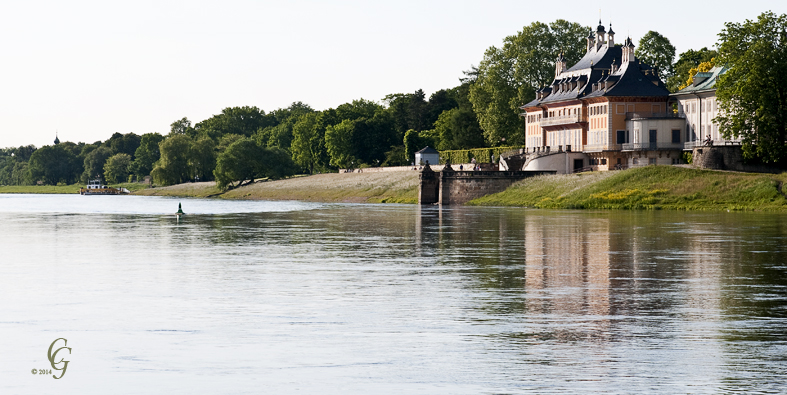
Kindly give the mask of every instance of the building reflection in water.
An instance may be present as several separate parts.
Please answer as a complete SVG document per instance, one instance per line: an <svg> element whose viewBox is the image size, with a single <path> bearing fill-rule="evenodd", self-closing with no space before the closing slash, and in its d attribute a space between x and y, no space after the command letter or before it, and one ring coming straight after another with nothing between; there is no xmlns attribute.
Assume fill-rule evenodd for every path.
<svg viewBox="0 0 787 395"><path fill-rule="evenodd" d="M599 336L604 334L609 325L610 305L610 226L609 219L602 217L595 218L573 215L545 217L541 215L526 216L524 222L525 268L525 290L527 311L529 315L545 315L562 317L571 316L585 316L584 335ZM591 333L587 332L589 322L596 328ZM573 337L580 335L576 333L562 333L566 336Z"/></svg>

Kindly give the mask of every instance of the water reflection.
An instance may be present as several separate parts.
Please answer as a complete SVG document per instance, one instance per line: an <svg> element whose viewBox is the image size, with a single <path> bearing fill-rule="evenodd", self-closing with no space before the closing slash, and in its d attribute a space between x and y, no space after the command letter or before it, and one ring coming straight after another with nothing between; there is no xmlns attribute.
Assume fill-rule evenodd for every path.
<svg viewBox="0 0 787 395"><path fill-rule="evenodd" d="M23 388L11 361L29 361L29 349L56 333L91 349L76 366L92 366L92 370L74 375L72 392L89 392L93 388L126 388L158 390L254 393L261 381L273 393L289 393L296 387L310 393L685 393L778 392L785 384L787 345L787 217L779 215L663 212L556 212L524 209L381 205L322 205L271 209L246 203L220 202L217 210L204 201L204 214L188 214L178 222L172 215L153 215L138 207L101 214L0 210L0 238L6 258L0 266L0 287L14 302L0 305L0 329L12 342L0 370L11 382L0 383L0 390ZM135 344L134 349L119 349L120 344Z"/></svg>

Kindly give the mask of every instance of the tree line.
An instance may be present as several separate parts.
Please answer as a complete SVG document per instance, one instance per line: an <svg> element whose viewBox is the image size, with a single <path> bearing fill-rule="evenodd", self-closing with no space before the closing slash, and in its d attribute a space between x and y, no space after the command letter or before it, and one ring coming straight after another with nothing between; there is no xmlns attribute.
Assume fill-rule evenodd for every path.
<svg viewBox="0 0 787 395"><path fill-rule="evenodd" d="M501 47L489 47L477 67L471 67L455 87L439 90L427 98L423 91L386 95L380 102L359 99L320 112L301 102L268 112L252 106L225 108L218 114L195 124L185 117L172 123L168 134L151 133L140 135L114 133L108 140L89 143L64 142L42 147L27 146L0 149L0 185L76 183L98 178L114 183L150 175L156 184L169 185L194 180L215 180L221 188L231 188L261 177L279 178L298 173L311 174L352 167L410 165L414 152L428 145L442 151L524 144L524 126L519 107L535 98L535 91L553 81L556 55L562 53L568 64L574 64L585 54L587 33L596 29L560 19L551 23L533 22L516 34L505 38ZM786 16L765 12L755 21L726 24L716 49L687 50L675 60L675 48L666 37L652 30L640 39L635 56L656 67L672 93L689 84L693 75L716 64L724 64L730 69L718 83L719 100L726 115L718 117L724 136L744 136L746 154L775 162L785 157L787 93Z"/></svg>

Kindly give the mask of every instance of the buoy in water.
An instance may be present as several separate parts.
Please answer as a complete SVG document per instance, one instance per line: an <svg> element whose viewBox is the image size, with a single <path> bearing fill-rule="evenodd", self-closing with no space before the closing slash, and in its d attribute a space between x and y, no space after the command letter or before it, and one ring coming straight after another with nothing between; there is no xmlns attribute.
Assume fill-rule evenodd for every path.
<svg viewBox="0 0 787 395"><path fill-rule="evenodd" d="M176 215L178 219L183 215L184 215L184 212L182 210L181 203L179 203L179 207L178 210L175 215Z"/></svg>

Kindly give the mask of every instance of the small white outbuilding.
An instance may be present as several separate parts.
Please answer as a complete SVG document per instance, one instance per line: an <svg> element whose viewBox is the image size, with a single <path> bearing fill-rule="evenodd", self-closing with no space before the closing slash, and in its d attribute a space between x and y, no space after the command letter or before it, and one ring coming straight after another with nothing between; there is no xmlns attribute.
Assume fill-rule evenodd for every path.
<svg viewBox="0 0 787 395"><path fill-rule="evenodd" d="M415 152L415 165L424 165L428 163L430 165L435 165L439 164L439 152L436 150L428 146L419 151Z"/></svg>

